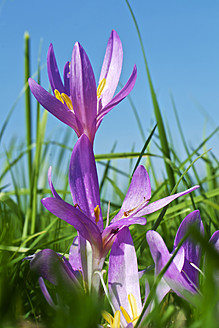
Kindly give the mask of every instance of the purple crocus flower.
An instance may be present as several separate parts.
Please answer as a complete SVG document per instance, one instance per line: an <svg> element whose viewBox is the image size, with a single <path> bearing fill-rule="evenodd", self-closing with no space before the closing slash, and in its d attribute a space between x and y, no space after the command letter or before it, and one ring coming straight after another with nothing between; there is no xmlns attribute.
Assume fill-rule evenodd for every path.
<svg viewBox="0 0 219 328"><path fill-rule="evenodd" d="M47 65L49 80L54 96L49 93L39 85L31 78L29 80L29 85L32 92L35 97L42 106L60 120L75 130L79 138L83 133L87 135L91 143L93 143L95 134L104 116L130 93L134 86L137 75L137 70L135 65L132 73L126 84L117 95L113 97L117 87L122 69L123 53L121 41L117 33L113 30L108 41L105 55L100 75L98 87L97 88L92 67L88 57L81 45L77 42L73 49L71 63L67 62L64 68L64 84L62 81L59 72L54 53L52 43L49 48L47 59Z"/></svg>
<svg viewBox="0 0 219 328"><path fill-rule="evenodd" d="M70 162L69 175L69 180L70 188L74 205L71 205L62 200L55 190L51 180L51 168L49 171L49 182L53 197L44 198L41 203L52 213L75 227L79 234L78 242L80 247L74 247L72 258L75 258L77 263L81 261L81 266L85 281L89 281L88 272L86 265L86 249L85 241L87 240L92 250L92 266L91 279L94 280L93 274L95 270L101 270L103 265L104 260L113 243L118 232L132 224L146 224L146 220L143 216L150 213L155 212L175 199L188 193L198 188L198 185L183 192L173 195L167 197L150 204L148 204L151 196L151 189L149 177L147 172L143 166L139 166L134 173L130 186L122 205L121 209L108 226L104 230L100 201L99 188L95 160L91 143L86 135L82 135L78 140L73 150Z"/></svg>
<svg viewBox="0 0 219 328"><path fill-rule="evenodd" d="M195 243L189 236L184 242L161 280L157 288L157 293L158 301L161 301L166 294L172 289L176 294L182 297L191 299L190 295L195 295L198 291L198 275L199 273L197 269L199 267L201 255L201 249L200 244ZM172 255L168 250L161 236L155 231L152 230L147 232L146 236L155 265L155 275L157 275L168 262ZM202 223L199 210L196 210L187 215L180 225L175 238L173 251L177 248L180 241L192 226L203 235L204 232L203 223Z"/></svg>

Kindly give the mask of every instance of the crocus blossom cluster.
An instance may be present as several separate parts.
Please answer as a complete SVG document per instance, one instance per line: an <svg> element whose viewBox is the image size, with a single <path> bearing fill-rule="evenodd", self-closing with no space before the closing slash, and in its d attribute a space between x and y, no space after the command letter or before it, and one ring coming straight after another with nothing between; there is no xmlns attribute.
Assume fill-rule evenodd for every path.
<svg viewBox="0 0 219 328"><path fill-rule="evenodd" d="M57 306L53 301L48 291L44 280L61 287L84 289L89 292L94 289L98 293L100 286L100 274L106 257L110 250L108 273L108 285L114 316L104 311L103 316L111 328L134 327L140 316L142 320L154 306L152 301L142 316L141 314L149 292L149 284L145 281L145 299L142 303L139 279L143 274L139 274L136 254L129 228L133 224L145 225L147 221L145 217L169 204L174 200L191 192L200 186L195 186L182 192L151 202L151 186L148 174L144 166L139 165L135 171L120 210L109 223L109 212L108 211L105 228L102 214L97 171L93 149L93 145L95 134L105 115L131 92L136 81L137 71L135 65L128 81L122 89L114 96L120 78L123 56L122 44L117 33L113 30L108 41L98 85L97 87L92 67L86 52L78 42L74 45L71 62L65 63L63 83L60 76L52 44L50 45L47 58L47 66L49 79L53 95L48 92L30 78L29 83L32 93L43 107L64 123L73 128L77 135L78 139L72 151L69 168L69 183L72 199L72 205L63 200L57 192L52 182L52 167L48 172L48 179L52 197L42 198L42 203L47 210L74 227L77 231L77 235L74 239L69 254L69 260L60 254L50 249L45 249L29 257L31 270L39 275L39 284L48 303L53 307ZM171 289L181 297L188 298L199 292L199 273L197 269L200 263L201 251L200 246L194 243L192 239L187 238L179 249L177 254L163 276L156 289L156 299L160 302ZM162 270L172 256L168 250L161 236L155 231L147 231L146 237L155 266L155 277ZM191 226L195 226L202 235L205 231L198 210L191 213L184 219L179 228L174 243L174 251ZM219 230L212 237L210 241L219 252Z"/></svg>
<svg viewBox="0 0 219 328"><path fill-rule="evenodd" d="M124 228L117 236L111 250L109 262L109 267L108 282L112 305L114 312L114 317L104 311L103 316L112 328L115 319L119 323L116 327L131 327L135 325L143 309L143 305L141 299L139 279L143 276L143 272L138 272L137 258L131 235L128 228ZM161 302L167 293L171 291L175 292L179 296L185 298L192 303L193 296L199 293L199 278L201 254L201 246L188 236L178 250L177 254L163 276L156 289L156 297L158 302ZM147 232L146 237L155 266L155 276L157 276L167 263L180 242L192 228L202 235L204 234L204 229L199 210L195 210L186 216L180 225L175 238L173 252L169 252L161 236L155 231L151 230ZM219 230L212 235L209 241L219 253ZM142 318L142 322L153 307L153 302L150 302ZM149 294L149 284L145 281L145 303Z"/></svg>

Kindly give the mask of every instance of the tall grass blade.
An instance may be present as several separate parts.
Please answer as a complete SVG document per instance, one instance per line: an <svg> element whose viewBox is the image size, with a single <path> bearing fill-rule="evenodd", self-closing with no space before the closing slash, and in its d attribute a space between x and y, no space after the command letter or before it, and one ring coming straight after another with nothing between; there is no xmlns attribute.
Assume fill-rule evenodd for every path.
<svg viewBox="0 0 219 328"><path fill-rule="evenodd" d="M151 78L148 65L144 48L143 43L138 25L132 9L128 1L129 0L125 0L130 12L136 28L141 47L142 52L143 54L145 66L149 84L152 99L154 110L155 115L158 126L158 129L160 141L162 149L164 156L171 160L170 152L164 125L162 117L158 103L154 89ZM167 174L171 189L173 189L175 184L175 180L174 173L170 165L166 162L165 161L165 165Z"/></svg>

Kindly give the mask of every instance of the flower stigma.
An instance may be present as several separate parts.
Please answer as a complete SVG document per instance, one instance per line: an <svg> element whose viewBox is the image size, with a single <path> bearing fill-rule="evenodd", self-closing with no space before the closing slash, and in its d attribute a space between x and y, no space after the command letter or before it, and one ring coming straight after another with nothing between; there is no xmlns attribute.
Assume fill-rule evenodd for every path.
<svg viewBox="0 0 219 328"><path fill-rule="evenodd" d="M61 93L56 89L54 90L55 96L56 98L64 104L66 104L69 109L73 111L73 107L72 102L68 95L67 95L64 93L59 94Z"/></svg>

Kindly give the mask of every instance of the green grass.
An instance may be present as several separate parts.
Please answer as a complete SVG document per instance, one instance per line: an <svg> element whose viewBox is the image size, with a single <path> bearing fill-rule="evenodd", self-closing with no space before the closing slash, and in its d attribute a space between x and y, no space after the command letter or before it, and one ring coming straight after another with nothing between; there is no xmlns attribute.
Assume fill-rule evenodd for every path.
<svg viewBox="0 0 219 328"><path fill-rule="evenodd" d="M30 270L28 261L22 261L24 257L44 248L51 248L61 253L68 254L69 248L76 233L75 229L46 211L39 201L46 195L51 195L47 182L47 172L49 165L49 153L53 154L59 166L53 169L53 179L60 195L65 199L71 201L68 183L68 163L72 149L67 142L74 132L63 126L63 134L58 143L46 136L47 118L46 110L40 117L40 107L36 102L30 107L30 92L26 82L30 72L29 34L25 34L25 86L18 98L25 97L24 119L26 123L26 140L20 140L19 135L11 139L6 149L1 150L2 169L0 173L0 209L1 213L0 228L0 327L95 327L102 322L101 309L109 309L109 304L103 292L99 297L85 295L75 290L58 290L61 306L58 312L49 307L41 293L37 278ZM205 229L205 238L193 233L193 238L201 244L205 257L202 268L206 276L200 278L200 287L202 295L196 298L194 306L173 294L168 294L160 305L157 304L144 323L144 327L188 327L192 328L205 327L218 327L219 311L219 287L214 276L219 274L219 257L209 246L207 241L215 230L219 228L219 167L217 158L213 150L208 150L206 144L218 131L218 127L209 136L205 136L194 149L190 147L180 122L173 96L171 97L179 133L186 155L182 158L167 131L153 86L139 29L132 10L127 0L141 45L157 124L148 136L144 136L142 124L133 100L129 98L131 107L134 112L142 139L142 149L138 152L115 153L115 144L110 152L105 154L96 154L96 163L104 169L99 179L103 212L106 218L108 201L111 200L110 215L120 207L134 170L139 163L147 167L152 183L152 201L198 184L200 188L187 197L182 197L166 208L147 217L147 226L130 227L138 257L139 269L149 268L147 276L152 286L156 286L153 274L153 263L144 234L150 229L156 229L161 233L168 247L172 250L175 234L182 219L193 209L199 209ZM16 100L0 130L0 140L4 134L18 100ZM117 162L122 159L129 164L130 172L125 172ZM55 300L57 291L53 286L48 284L48 288ZM40 59L36 76L40 83ZM36 122L31 114L37 109ZM164 168L162 180L159 166ZM142 281L142 296L144 299L144 282ZM153 287L149 296L153 298ZM200 164L203 170L200 175Z"/></svg>

